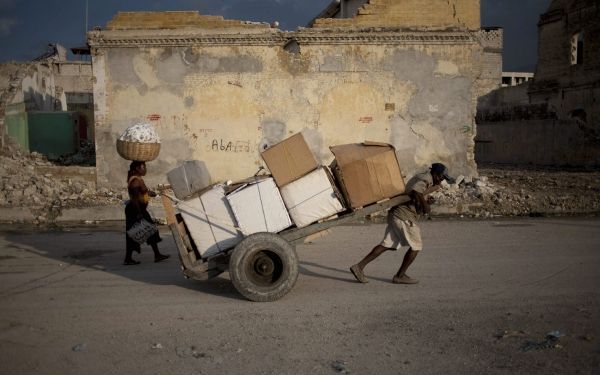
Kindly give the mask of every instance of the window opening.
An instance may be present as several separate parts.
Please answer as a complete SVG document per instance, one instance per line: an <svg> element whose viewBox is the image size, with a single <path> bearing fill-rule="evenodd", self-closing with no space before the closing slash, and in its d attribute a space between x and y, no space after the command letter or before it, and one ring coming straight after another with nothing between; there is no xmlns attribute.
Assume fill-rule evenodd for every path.
<svg viewBox="0 0 600 375"><path fill-rule="evenodd" d="M583 62L584 37L582 32L574 34L571 39L571 46L570 57L571 65L575 65L582 64Z"/></svg>

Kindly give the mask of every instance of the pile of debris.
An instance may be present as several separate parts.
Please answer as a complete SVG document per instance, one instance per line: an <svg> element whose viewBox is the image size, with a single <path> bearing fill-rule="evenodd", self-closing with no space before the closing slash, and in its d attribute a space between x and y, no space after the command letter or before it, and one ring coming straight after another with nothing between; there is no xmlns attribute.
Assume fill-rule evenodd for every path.
<svg viewBox="0 0 600 375"><path fill-rule="evenodd" d="M95 146L93 142L88 140L82 140L79 147L78 152L74 154L61 156L52 161L60 165L71 166L69 165L88 166L95 166L96 163Z"/></svg>
<svg viewBox="0 0 600 375"><path fill-rule="evenodd" d="M581 214L593 214L600 213L600 171L569 171L546 168L516 167L486 167L479 170L480 177L475 179L459 178L456 184L444 186L441 190L433 194L436 201L442 208L443 213L466 215L476 217L511 216L535 216Z"/></svg>
<svg viewBox="0 0 600 375"><path fill-rule="evenodd" d="M40 172L56 165L49 161L42 155L38 153L23 153L17 148L9 146L0 157L0 207L30 207L35 214L37 223L51 222L59 215L63 208L84 207L119 204L128 194L124 191L111 191L107 189L96 190L94 182L60 176L56 176L51 173Z"/></svg>
<svg viewBox="0 0 600 375"><path fill-rule="evenodd" d="M600 171L564 170L547 168L515 167L493 167L479 168L480 178L458 178L456 184L446 185L439 191L432 194L435 199L434 214L460 215L484 218L502 216L532 216L586 214L600 214ZM103 188L97 190L93 181L65 176L60 173L48 173L49 169L60 170L61 166L50 161L41 154L21 152L17 146L7 145L0 156L0 207L28 207L35 214L37 223L51 222L60 215L63 209L70 208L120 205L128 197L125 189L118 191Z"/></svg>

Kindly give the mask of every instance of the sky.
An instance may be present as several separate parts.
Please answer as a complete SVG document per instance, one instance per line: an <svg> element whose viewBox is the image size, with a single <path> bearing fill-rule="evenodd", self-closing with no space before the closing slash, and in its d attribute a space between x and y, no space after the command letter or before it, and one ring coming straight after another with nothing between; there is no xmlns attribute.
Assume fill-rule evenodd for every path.
<svg viewBox="0 0 600 375"><path fill-rule="evenodd" d="M30 60L44 53L48 43L59 43L68 48L85 45L86 15L86 0L0 0L0 62L13 60L20 61ZM225 18L269 22L278 21L282 30L294 30L300 26L304 26L330 3L330 0L88 0L88 29L98 26L102 27L119 11L142 11L195 10L202 14L221 15ZM481 0L482 26L498 26L504 28L504 44L503 71L534 71L537 58L537 24L539 17L548 7L552 0Z"/></svg>

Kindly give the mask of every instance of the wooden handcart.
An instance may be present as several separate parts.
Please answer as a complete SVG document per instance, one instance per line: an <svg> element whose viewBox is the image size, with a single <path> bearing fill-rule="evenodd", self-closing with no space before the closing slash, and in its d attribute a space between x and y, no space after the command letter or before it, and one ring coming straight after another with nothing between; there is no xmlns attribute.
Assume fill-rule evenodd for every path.
<svg viewBox="0 0 600 375"><path fill-rule="evenodd" d="M161 190L161 196L167 218L167 223L171 230L178 252L184 277L198 280L207 280L229 270L231 279L237 291L249 300L261 302L268 302L278 300L289 292L295 284L298 276L298 260L295 245L311 235L339 225L355 222L375 213L386 210L410 200L407 195L402 195L355 210L346 212L333 219L312 224L302 228L290 228L278 233L256 233L246 237L234 247L211 257L203 258L199 257L183 218L175 210L173 203L174 199L167 190Z"/></svg>

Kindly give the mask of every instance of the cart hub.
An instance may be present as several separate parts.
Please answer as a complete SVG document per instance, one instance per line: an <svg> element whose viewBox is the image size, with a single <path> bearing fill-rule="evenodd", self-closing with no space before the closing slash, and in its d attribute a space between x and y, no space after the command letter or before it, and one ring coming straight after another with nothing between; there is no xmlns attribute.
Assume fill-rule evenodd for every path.
<svg viewBox="0 0 600 375"><path fill-rule="evenodd" d="M252 260L246 264L248 265L247 273L250 279L258 285L268 286L276 283L281 277L283 270L283 263L280 257L274 252L267 250L263 250L255 253Z"/></svg>

